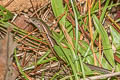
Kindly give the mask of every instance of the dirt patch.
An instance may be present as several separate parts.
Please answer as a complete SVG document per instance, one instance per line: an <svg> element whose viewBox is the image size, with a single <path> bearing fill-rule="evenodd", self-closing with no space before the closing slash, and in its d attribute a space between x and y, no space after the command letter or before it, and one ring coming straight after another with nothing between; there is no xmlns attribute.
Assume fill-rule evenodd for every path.
<svg viewBox="0 0 120 80"><path fill-rule="evenodd" d="M42 6L47 2L50 0L2 0L1 2L0 0L0 5L3 5L4 6L9 10L13 12L17 12L18 13L22 11L27 12L30 8L34 7L34 9L35 9Z"/></svg>

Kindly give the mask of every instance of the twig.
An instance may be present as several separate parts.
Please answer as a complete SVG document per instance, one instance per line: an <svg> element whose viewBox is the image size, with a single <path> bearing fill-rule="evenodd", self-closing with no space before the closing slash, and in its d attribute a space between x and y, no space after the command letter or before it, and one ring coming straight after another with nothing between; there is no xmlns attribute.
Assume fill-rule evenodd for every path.
<svg viewBox="0 0 120 80"><path fill-rule="evenodd" d="M110 77L116 76L120 75L120 72L116 72L114 73L106 74L98 76L96 76L85 78L85 79L86 80L93 80L102 79ZM84 80L84 79L80 79L80 80Z"/></svg>
<svg viewBox="0 0 120 80"><path fill-rule="evenodd" d="M9 6L14 0L10 0L3 6L5 7Z"/></svg>
<svg viewBox="0 0 120 80"><path fill-rule="evenodd" d="M41 7L34 12L30 17L33 17L35 14L46 6L50 4L50 0L48 3L44 4L45 5Z"/></svg>
<svg viewBox="0 0 120 80"><path fill-rule="evenodd" d="M38 30L39 29L36 29L34 30L21 38L22 39L20 39L16 42L21 42L21 41L30 35L34 32Z"/></svg>

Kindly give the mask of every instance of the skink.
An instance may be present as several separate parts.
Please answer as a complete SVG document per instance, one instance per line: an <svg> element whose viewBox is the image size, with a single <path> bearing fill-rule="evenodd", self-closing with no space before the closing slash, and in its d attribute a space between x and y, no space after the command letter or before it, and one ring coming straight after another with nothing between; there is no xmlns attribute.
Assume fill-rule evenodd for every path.
<svg viewBox="0 0 120 80"><path fill-rule="evenodd" d="M51 33L52 34L49 29L47 25L43 20L34 18L29 18L27 21L35 25L40 31L40 32L44 32L45 33L44 37L47 41L49 45L50 48L56 57L58 59L65 63L64 60L61 59L56 53L53 48L56 43L55 42L51 37ZM92 70L101 71L99 72L107 73L111 73L111 71L107 69L106 69L96 66L86 63L83 64L85 64Z"/></svg>
<svg viewBox="0 0 120 80"><path fill-rule="evenodd" d="M56 53L54 49L55 48L53 48L56 43L53 39L52 37L51 39L51 34L52 34L49 29L48 26L43 20L34 18L29 18L27 21L31 23L36 26L39 30L41 32L43 32L43 36L46 40L47 41L50 48L54 55L54 57L55 55L57 59L59 59L63 64L64 62ZM44 33L45 33L45 34L44 35Z"/></svg>

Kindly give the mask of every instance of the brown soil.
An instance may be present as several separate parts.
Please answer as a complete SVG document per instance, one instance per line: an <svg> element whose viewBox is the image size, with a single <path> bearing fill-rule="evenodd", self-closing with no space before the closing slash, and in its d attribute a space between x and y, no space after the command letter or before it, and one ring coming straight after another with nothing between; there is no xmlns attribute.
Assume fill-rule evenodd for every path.
<svg viewBox="0 0 120 80"><path fill-rule="evenodd" d="M47 2L49 1L47 0L1 0L0 3L0 5L3 5L4 6L9 10L13 12L21 12L22 11L27 12L28 10L29 9L33 7L36 8L39 6L39 7L42 6Z"/></svg>

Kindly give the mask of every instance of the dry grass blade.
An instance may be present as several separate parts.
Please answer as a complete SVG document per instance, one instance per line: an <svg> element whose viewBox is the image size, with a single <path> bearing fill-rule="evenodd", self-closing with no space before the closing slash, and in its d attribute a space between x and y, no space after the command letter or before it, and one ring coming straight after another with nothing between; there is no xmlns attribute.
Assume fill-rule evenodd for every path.
<svg viewBox="0 0 120 80"><path fill-rule="evenodd" d="M106 13L106 15L110 21L114 24L117 29L118 27L118 30L120 30L120 26L109 16L108 17L108 13Z"/></svg>
<svg viewBox="0 0 120 80"><path fill-rule="evenodd" d="M94 58L94 65L97 65L96 56L94 52L94 51L93 47L94 49L93 42L93 33L92 28L91 15L91 0L88 0L88 9L89 21L89 27L90 31L91 43L91 48Z"/></svg>
<svg viewBox="0 0 120 80"><path fill-rule="evenodd" d="M120 72L117 72L113 73L102 75L89 77L84 80L93 80L102 79L110 77L116 76L120 75ZM79 79L82 80L84 79Z"/></svg>
<svg viewBox="0 0 120 80"><path fill-rule="evenodd" d="M24 39L30 35L34 32L38 30L36 29L31 32L27 34L29 35L26 35L17 41L18 42L20 42Z"/></svg>
<svg viewBox="0 0 120 80"><path fill-rule="evenodd" d="M99 57L100 65L102 68L101 62L102 53L101 55L102 51L101 50L102 46L101 39L101 35L99 33ZM99 19L101 15L101 0L99 0Z"/></svg>
<svg viewBox="0 0 120 80"><path fill-rule="evenodd" d="M74 50L74 46L72 40L72 39L69 35L65 27L61 24L61 26L60 26L64 34L66 39L68 42L72 47Z"/></svg>

